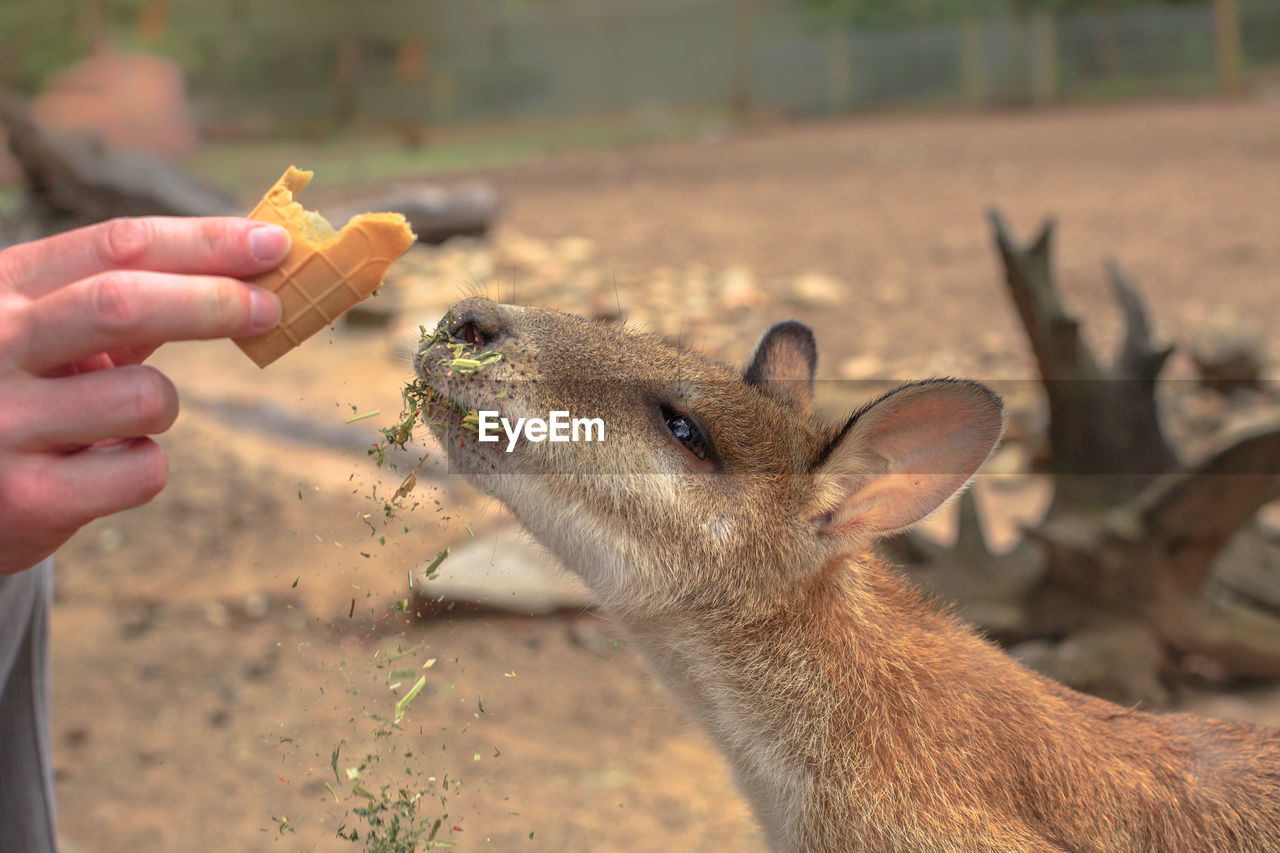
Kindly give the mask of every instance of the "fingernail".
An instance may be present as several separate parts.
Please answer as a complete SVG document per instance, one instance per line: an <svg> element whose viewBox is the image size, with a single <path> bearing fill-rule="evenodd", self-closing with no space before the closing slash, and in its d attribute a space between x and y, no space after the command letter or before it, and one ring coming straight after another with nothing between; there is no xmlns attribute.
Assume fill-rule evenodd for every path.
<svg viewBox="0 0 1280 853"><path fill-rule="evenodd" d="M261 262L280 261L288 250L290 242L290 236L283 228L273 225L261 225L249 231L248 240L250 251L254 258Z"/></svg>
<svg viewBox="0 0 1280 853"><path fill-rule="evenodd" d="M254 289L250 297L250 324L255 332L265 332L275 327L280 320L281 312L281 305L277 296L269 291L258 289Z"/></svg>

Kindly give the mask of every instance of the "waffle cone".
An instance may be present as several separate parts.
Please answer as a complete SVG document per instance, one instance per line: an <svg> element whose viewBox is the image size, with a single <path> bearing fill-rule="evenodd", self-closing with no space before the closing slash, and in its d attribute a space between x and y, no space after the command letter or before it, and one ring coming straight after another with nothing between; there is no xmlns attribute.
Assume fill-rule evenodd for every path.
<svg viewBox="0 0 1280 853"><path fill-rule="evenodd" d="M337 232L321 215L304 209L293 197L308 184L314 174L291 166L251 212L249 218L282 226L292 234L291 249L277 268L247 281L275 292L283 303L281 324L263 334L234 341L259 367L267 366L377 290L389 266L409 248L416 238L404 217L396 213L367 213L355 217Z"/></svg>

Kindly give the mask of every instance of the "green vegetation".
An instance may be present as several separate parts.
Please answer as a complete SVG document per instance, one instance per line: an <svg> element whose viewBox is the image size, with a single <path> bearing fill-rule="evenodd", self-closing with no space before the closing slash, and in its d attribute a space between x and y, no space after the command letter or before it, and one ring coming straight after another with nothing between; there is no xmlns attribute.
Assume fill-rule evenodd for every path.
<svg viewBox="0 0 1280 853"><path fill-rule="evenodd" d="M424 849L456 846L455 842L442 838L440 834L450 832L447 809L451 788L456 792L457 782L444 773L437 777L419 769L425 761L412 749L394 746L392 741L404 735L403 725L414 701L423 691L427 683L427 676L418 672L432 668L435 658L425 661L420 668L400 668L404 659L422 650L421 646L398 648L389 655L375 655L375 668L386 671L391 689L399 689L405 679L417 676L417 680L395 704L393 714L388 716L364 708L365 715L375 725L372 734L375 746L358 764L339 769L344 740L334 747L330 762L334 777L339 785L350 783L349 799L357 801L335 834L340 839L360 845L364 853L416 853ZM388 763L403 759L403 766L388 771L383 760L389 756ZM348 691L359 696L359 690L349 684ZM286 831L287 822L281 820L280 832Z"/></svg>
<svg viewBox="0 0 1280 853"><path fill-rule="evenodd" d="M433 172L511 164L552 152L712 134L729 121L762 116L812 116L882 108L1031 103L1156 95L1193 90L1187 78L1216 74L1212 0L714 0L692 4L669 0L621 0L603 5L586 0L379 0L376 12L345 0L3 0L0 17L7 44L0 54L0 84L34 94L49 73L87 55L93 43L168 56L181 65L208 144L190 165L199 177L246 193L275 179L280 162L304 162L336 183L394 180ZM1241 0L1241 62L1246 69L1266 66L1280 56L1274 2Z"/></svg>
<svg viewBox="0 0 1280 853"><path fill-rule="evenodd" d="M1021 17L1033 11L1060 13L1095 10L1116 10L1193 2L1198 0L803 0L808 6L834 19L862 26L910 26L952 24L968 20L1002 17Z"/></svg>
<svg viewBox="0 0 1280 853"><path fill-rule="evenodd" d="M589 150L691 137L715 118L706 112L670 118L660 123L640 123L601 119L586 119L529 125L508 125L497 130L454 131L431 139L424 145L407 145L392 134L362 131L338 133L318 140L292 139L211 140L183 165L188 171L216 186L243 191L247 198L277 180L283 164L294 163L316 172L318 182L331 187L530 162L560 151Z"/></svg>
<svg viewBox="0 0 1280 853"><path fill-rule="evenodd" d="M404 450L418 424L427 425L445 409L462 415L461 426L473 433L477 432L478 412L467 408L441 395L420 379L415 378L402 387L402 410L396 423L380 430L384 439L374 444L368 452L380 468L387 464L386 453L389 448ZM448 342L448 329L452 322L447 314L432 332L420 326L419 354L443 341L451 356L440 359L440 364L446 365L450 372L462 374L476 373L498 363L503 357L501 352L490 350L475 353L473 345L466 342ZM428 457L424 454L404 478L392 497L383 501L384 515L388 520L394 518L404 507L404 501L415 487L417 474ZM447 553L446 548L427 571L428 578ZM377 500L376 487L372 498ZM370 528L376 533L376 529L371 523Z"/></svg>
<svg viewBox="0 0 1280 853"><path fill-rule="evenodd" d="M351 810L366 823L362 839L360 828L343 825L336 834L338 838L357 843L363 840L366 853L416 853L421 845L431 847L456 847L456 842L437 840L437 835L442 825L442 818L421 818L417 812L423 793L400 787L393 790L384 785L378 796L361 789L369 804Z"/></svg>

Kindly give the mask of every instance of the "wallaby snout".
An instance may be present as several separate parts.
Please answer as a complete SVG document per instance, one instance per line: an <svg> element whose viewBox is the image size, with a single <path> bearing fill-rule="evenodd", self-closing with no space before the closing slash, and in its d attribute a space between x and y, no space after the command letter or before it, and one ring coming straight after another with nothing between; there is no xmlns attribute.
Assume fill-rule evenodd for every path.
<svg viewBox="0 0 1280 853"><path fill-rule="evenodd" d="M450 337L457 341L462 341L475 346L482 346L494 343L505 333L506 323L503 311L498 304L486 299L476 298L458 304L449 312L452 319L448 331Z"/></svg>
<svg viewBox="0 0 1280 853"><path fill-rule="evenodd" d="M449 345L464 344L471 347L482 348L495 344L507 334L509 328L508 313L514 306L505 306L483 297L472 297L456 303L438 322L433 333L421 342L415 353L413 360L414 367L419 376L425 379L430 366L424 359L431 347L437 344ZM431 344L425 347L422 343Z"/></svg>

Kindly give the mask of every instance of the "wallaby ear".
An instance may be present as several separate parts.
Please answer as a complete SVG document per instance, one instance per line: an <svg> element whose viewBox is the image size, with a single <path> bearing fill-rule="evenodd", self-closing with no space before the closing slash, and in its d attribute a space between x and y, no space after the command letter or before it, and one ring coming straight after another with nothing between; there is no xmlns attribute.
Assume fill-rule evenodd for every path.
<svg viewBox="0 0 1280 853"><path fill-rule="evenodd" d="M989 456L1003 433L1003 404L996 394L979 383L955 380L932 380L901 386L856 412L828 447L825 458L815 468L819 532L843 535L877 535L899 531L927 516L964 487Z"/></svg>
<svg viewBox="0 0 1280 853"><path fill-rule="evenodd" d="M786 321L775 325L766 332L757 346L754 354L744 373L745 381L769 394L792 404L803 413L812 407L813 385L817 362L817 347L813 333L807 326L795 321Z"/></svg>

